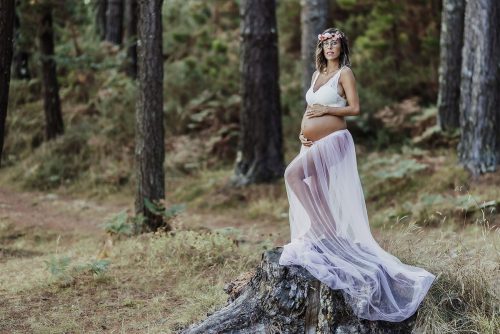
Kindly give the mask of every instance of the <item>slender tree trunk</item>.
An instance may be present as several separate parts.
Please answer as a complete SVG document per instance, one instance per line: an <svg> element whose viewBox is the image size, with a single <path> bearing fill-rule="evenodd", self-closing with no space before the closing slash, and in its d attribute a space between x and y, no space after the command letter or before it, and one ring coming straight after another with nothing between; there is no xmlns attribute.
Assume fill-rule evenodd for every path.
<svg viewBox="0 0 500 334"><path fill-rule="evenodd" d="M125 0L125 31L127 47L127 62L126 71L129 76L136 79L137 73L137 8L137 0Z"/></svg>
<svg viewBox="0 0 500 334"><path fill-rule="evenodd" d="M439 82L439 88L437 105L438 107L438 123L442 130L451 130L459 127L460 74L462 59L461 55L463 42L465 0L443 0L441 20L440 53Z"/></svg>
<svg viewBox="0 0 500 334"><path fill-rule="evenodd" d="M123 22L124 6L123 0L107 0L106 15L106 40L116 45L120 45L122 41Z"/></svg>
<svg viewBox="0 0 500 334"><path fill-rule="evenodd" d="M95 22L97 34L98 34L101 40L105 40L106 36L106 22L107 4L108 0L95 0L94 6L95 14Z"/></svg>
<svg viewBox="0 0 500 334"><path fill-rule="evenodd" d="M500 68L498 64L500 57L500 36L498 28L500 27L500 2L496 0L475 0L466 2L464 30L464 42L462 54L462 64L460 94L460 117L461 137L458 147L459 158L461 163L476 176L481 173L495 171L497 165L500 161L499 132L500 122Z"/></svg>
<svg viewBox="0 0 500 334"><path fill-rule="evenodd" d="M13 78L18 79L28 80L32 77L29 69L29 62L30 54L27 52L19 49L15 46L15 51L13 59Z"/></svg>
<svg viewBox="0 0 500 334"><path fill-rule="evenodd" d="M49 140L54 138L64 132L63 120L62 115L59 94L59 89L56 70L56 63L54 59L54 36L53 31L52 8L48 5L40 5L41 15L41 22L39 30L39 41L42 70L42 78L44 101L44 107L46 119L46 139Z"/></svg>
<svg viewBox="0 0 500 334"><path fill-rule="evenodd" d="M399 39L399 35L398 26L397 15L393 20L391 28L392 46L392 54L394 61L394 69L395 73L400 73L401 65L401 57L402 59L401 52L402 54Z"/></svg>
<svg viewBox="0 0 500 334"><path fill-rule="evenodd" d="M284 171L282 144L282 133L279 78L276 19L275 10L276 5L274 0L242 0L240 5L241 27L241 39L242 37L240 61L242 104L240 114L240 126L239 151L234 175L232 181L234 185L244 185L252 183L267 182L283 177Z"/></svg>
<svg viewBox="0 0 500 334"><path fill-rule="evenodd" d="M10 80L10 71L12 59L13 47L13 28L14 22L13 22L15 10L15 4L14 0L0 0L0 165L1 163L5 134L5 125L7 112Z"/></svg>
<svg viewBox="0 0 500 334"><path fill-rule="evenodd" d="M29 61L30 53L24 50L24 46L22 42L21 33L21 23L19 17L16 12L14 19L14 41L13 66L13 70L12 77L18 79L23 79L27 80L31 78L31 74L29 70Z"/></svg>
<svg viewBox="0 0 500 334"><path fill-rule="evenodd" d="M139 0L139 20L138 75L139 88L136 109L136 146L135 151L137 184L135 205L136 213L144 215L151 230L155 230L164 225L162 218L154 214L145 207L145 198L151 201L162 200L165 196L163 163L165 155L164 146L163 101L163 68L162 45L162 31L161 12L162 0Z"/></svg>
<svg viewBox="0 0 500 334"><path fill-rule="evenodd" d="M300 0L301 8L301 21L302 31L301 40L301 58L303 71L302 80L302 87L303 95L304 97L311 84L312 75L316 68L315 63L315 52L318 39L317 40L317 35L327 29L330 21L330 16L329 14L330 8L328 0Z"/></svg>

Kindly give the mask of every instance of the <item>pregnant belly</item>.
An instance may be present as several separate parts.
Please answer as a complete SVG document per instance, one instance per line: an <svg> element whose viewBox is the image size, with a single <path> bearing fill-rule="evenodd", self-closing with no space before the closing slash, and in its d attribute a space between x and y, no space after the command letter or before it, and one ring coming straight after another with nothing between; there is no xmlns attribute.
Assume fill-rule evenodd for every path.
<svg viewBox="0 0 500 334"><path fill-rule="evenodd" d="M342 117L331 115L326 115L318 117L308 118L304 115L302 122L301 128L303 133L305 137L313 141L316 141L326 136L335 131L347 128L346 122L344 118Z"/></svg>

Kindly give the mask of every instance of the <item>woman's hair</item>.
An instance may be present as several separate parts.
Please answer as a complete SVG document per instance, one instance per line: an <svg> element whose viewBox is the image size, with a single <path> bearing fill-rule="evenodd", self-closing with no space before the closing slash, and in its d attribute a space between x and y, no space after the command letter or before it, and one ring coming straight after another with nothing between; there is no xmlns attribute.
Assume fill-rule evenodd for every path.
<svg viewBox="0 0 500 334"><path fill-rule="evenodd" d="M345 66L349 66L351 65L349 57L349 52L348 39L346 35L340 30L336 28L329 28L322 32L322 34L327 33L335 34L337 31L340 35L341 51L339 58L339 67ZM321 73L327 66L327 60L324 55L323 50L323 41L318 40L316 48L315 57L316 69Z"/></svg>

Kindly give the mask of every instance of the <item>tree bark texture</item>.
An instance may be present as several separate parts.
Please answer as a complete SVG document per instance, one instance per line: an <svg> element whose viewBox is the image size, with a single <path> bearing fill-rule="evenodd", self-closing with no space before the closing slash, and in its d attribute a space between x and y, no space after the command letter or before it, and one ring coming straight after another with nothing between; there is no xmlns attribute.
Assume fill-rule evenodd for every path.
<svg viewBox="0 0 500 334"><path fill-rule="evenodd" d="M107 8L107 4L108 0L95 0L94 6L95 14L95 21L97 34L98 34L101 40L105 40L106 38L106 22Z"/></svg>
<svg viewBox="0 0 500 334"><path fill-rule="evenodd" d="M298 266L279 266L279 259L283 247L278 247L263 254L261 263L247 283L235 289L235 284L231 283L226 286L225 290L230 296L226 305L209 316L202 322L191 326L181 331L182 334L200 334L231 333L235 334L278 333L292 334L303 333L329 333L378 333L382 334L401 333L411 333L415 325L416 313L403 322L370 321L356 317L350 308L345 302L340 291L331 289L317 280L304 269Z"/></svg>
<svg viewBox="0 0 500 334"><path fill-rule="evenodd" d="M126 71L129 76L136 79L137 73L137 11L138 9L137 4L137 0L125 0L125 36L127 48L127 58Z"/></svg>
<svg viewBox="0 0 500 334"><path fill-rule="evenodd" d="M161 14L162 0L139 0L139 33L138 82L139 86L136 110L136 145L135 149L137 182L135 208L137 213L142 213L147 219L147 224L153 231L164 225L161 217L155 215L146 208L144 202L146 198L152 201L164 199L165 195L165 183L163 166L165 154L164 145L163 100L163 68L162 45L162 29Z"/></svg>
<svg viewBox="0 0 500 334"><path fill-rule="evenodd" d="M328 0L300 0L301 8L301 58L303 71L302 82L304 100L305 102L305 95L311 84L312 75L316 69L315 62L316 55L315 54L317 42L317 35L324 31L329 27L330 17L329 12L330 8ZM304 102L306 107L308 105Z"/></svg>
<svg viewBox="0 0 500 334"><path fill-rule="evenodd" d="M10 73L13 50L13 28L14 24L15 2L14 0L0 0L0 166L3 149L5 134L5 126L7 113L10 79Z"/></svg>
<svg viewBox="0 0 500 334"><path fill-rule="evenodd" d="M110 42L117 45L120 45L122 41L123 31L124 1L125 0L107 0L106 13L106 41Z"/></svg>
<svg viewBox="0 0 500 334"><path fill-rule="evenodd" d="M443 0L441 20L440 51L439 82L438 101L437 100L438 114L438 124L442 130L452 130L459 127L459 111L460 89L460 82L462 59L461 55L463 42L465 0Z"/></svg>
<svg viewBox="0 0 500 334"><path fill-rule="evenodd" d="M240 66L241 85L240 90L242 101L240 113L240 127L239 147L236 164L235 173L232 180L234 185L246 185L251 183L270 182L283 176L284 170L282 140L281 108L280 101L278 55L276 17L276 5L274 0L242 0L240 6L240 14L241 20L240 31L241 35Z"/></svg>
<svg viewBox="0 0 500 334"><path fill-rule="evenodd" d="M496 171L496 166L500 161L500 66L500 35L499 31L500 23L500 2L496 0L476 0L466 2L464 30L464 42L462 52L462 64L460 94L460 119L461 137L458 147L460 163L468 169L475 176L482 173Z"/></svg>
<svg viewBox="0 0 500 334"><path fill-rule="evenodd" d="M22 38L21 33L21 23L19 17L16 12L14 19L14 39L13 60L12 58L13 68L12 77L18 79L22 79L27 80L31 78L31 74L29 68L29 63L30 53L24 49L24 43L21 42Z"/></svg>
<svg viewBox="0 0 500 334"><path fill-rule="evenodd" d="M40 55L41 59L43 92L44 98L44 107L46 122L46 139L50 140L59 135L64 133L63 119L61 110L61 106L59 94L59 87L57 78L56 63L54 59L54 36L53 29L52 8L48 5L40 5L41 19L39 38Z"/></svg>

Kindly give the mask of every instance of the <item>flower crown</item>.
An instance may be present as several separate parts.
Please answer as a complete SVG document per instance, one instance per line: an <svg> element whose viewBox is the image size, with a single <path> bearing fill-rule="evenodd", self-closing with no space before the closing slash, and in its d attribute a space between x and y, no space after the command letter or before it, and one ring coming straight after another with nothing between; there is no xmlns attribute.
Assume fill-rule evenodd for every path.
<svg viewBox="0 0 500 334"><path fill-rule="evenodd" d="M318 40L322 41L321 42L325 40L333 37L333 40L337 40L341 38L342 36L340 32L338 31L333 34L328 32L323 34L318 34Z"/></svg>

